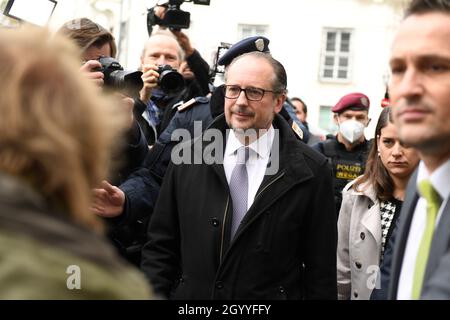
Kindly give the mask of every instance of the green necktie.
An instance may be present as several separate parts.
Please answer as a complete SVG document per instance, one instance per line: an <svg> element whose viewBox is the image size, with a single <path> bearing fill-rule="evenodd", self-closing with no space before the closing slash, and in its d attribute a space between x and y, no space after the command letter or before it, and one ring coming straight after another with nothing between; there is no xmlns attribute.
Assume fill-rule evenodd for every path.
<svg viewBox="0 0 450 320"><path fill-rule="evenodd" d="M417 256L415 265L412 294L412 299L419 299L421 293L426 266L432 241L436 218L442 201L439 195L432 185L429 180L424 180L419 183L419 192L426 201L427 203L427 211L426 226L422 237Z"/></svg>

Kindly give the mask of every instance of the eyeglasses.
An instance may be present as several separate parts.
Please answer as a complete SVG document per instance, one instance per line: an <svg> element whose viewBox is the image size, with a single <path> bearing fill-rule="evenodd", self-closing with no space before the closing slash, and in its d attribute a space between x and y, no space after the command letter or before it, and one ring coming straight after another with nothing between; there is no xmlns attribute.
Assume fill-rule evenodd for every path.
<svg viewBox="0 0 450 320"><path fill-rule="evenodd" d="M262 100L263 97L266 92L278 93L280 92L269 90L267 90L259 88L249 87L244 89L236 85L225 85L224 88L224 94L226 98L231 99L237 99L240 95L241 91L244 91L246 98L250 101L258 101Z"/></svg>

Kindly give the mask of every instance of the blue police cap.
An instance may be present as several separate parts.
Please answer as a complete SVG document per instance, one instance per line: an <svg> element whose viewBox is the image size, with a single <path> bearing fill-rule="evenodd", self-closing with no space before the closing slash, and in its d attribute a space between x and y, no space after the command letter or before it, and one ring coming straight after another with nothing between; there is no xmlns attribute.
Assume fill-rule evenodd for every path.
<svg viewBox="0 0 450 320"><path fill-rule="evenodd" d="M245 53L257 51L264 52L269 52L268 45L270 41L266 38L262 36L253 36L239 41L230 48L225 53L218 61L218 65L222 65L227 66L231 63L233 59Z"/></svg>

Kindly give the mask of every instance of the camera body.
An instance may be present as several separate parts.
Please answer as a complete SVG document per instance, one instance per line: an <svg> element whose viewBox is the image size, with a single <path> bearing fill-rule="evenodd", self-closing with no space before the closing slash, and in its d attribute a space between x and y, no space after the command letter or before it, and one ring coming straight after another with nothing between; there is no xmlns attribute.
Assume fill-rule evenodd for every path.
<svg viewBox="0 0 450 320"><path fill-rule="evenodd" d="M147 26L148 34L151 35L152 31L154 25L158 25L172 29L177 30L184 29L188 29L190 25L190 13L182 10L181 11L180 7L183 2L192 2L199 5L210 5L210 0L168 0L163 4L159 4L159 6L167 7L163 18L161 18L154 13L154 7L148 10L147 19Z"/></svg>
<svg viewBox="0 0 450 320"><path fill-rule="evenodd" d="M102 64L101 68L96 71L101 71L104 75L104 86L115 91L118 91L130 97L139 97L139 93L143 86L142 76L142 72L138 71L134 71L124 70L124 69L117 60L111 57L101 57L97 60Z"/></svg>
<svg viewBox="0 0 450 320"><path fill-rule="evenodd" d="M184 89L185 85L183 76L169 65L165 64L167 65L162 65L158 66L157 72L159 73L158 84L162 91L169 94L172 93L177 93Z"/></svg>

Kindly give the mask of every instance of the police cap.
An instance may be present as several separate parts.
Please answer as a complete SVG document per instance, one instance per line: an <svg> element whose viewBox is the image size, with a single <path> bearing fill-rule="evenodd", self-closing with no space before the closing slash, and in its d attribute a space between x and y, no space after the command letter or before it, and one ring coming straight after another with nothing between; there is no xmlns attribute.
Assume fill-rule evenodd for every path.
<svg viewBox="0 0 450 320"><path fill-rule="evenodd" d="M342 97L338 102L332 109L332 112L336 113L340 113L348 109L355 110L369 110L370 102L369 98L364 94L360 93L351 93Z"/></svg>
<svg viewBox="0 0 450 320"><path fill-rule="evenodd" d="M262 52L269 52L268 45L270 41L266 38L262 36L255 36L246 38L236 43L229 49L225 53L218 61L218 65L228 66L232 61L236 57L249 52L259 51Z"/></svg>

